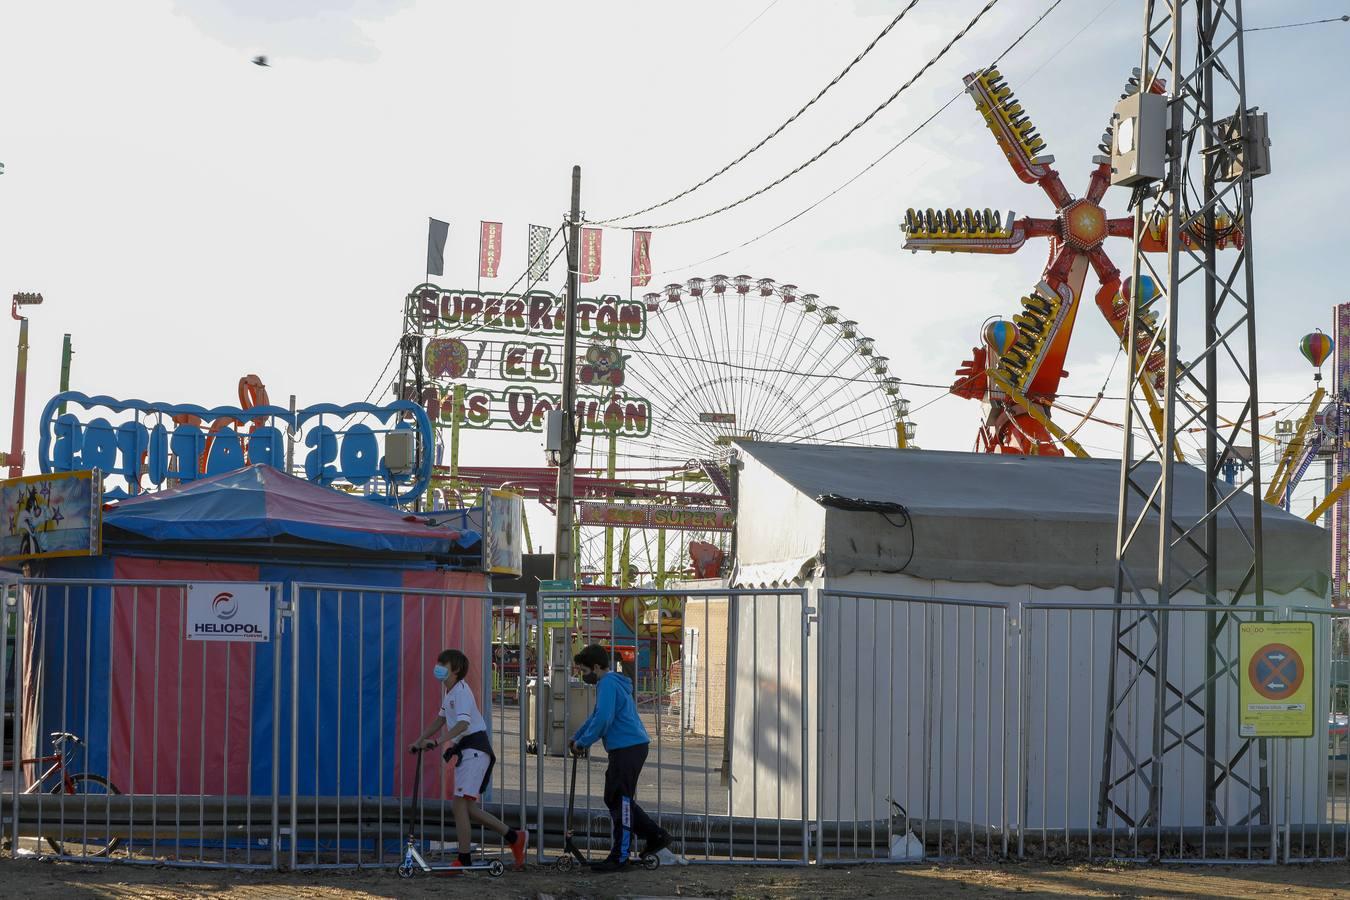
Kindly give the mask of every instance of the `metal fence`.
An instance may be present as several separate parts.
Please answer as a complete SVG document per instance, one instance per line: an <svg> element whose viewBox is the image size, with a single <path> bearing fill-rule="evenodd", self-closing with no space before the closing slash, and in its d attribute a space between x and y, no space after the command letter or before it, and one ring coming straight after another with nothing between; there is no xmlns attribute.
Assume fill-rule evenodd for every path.
<svg viewBox="0 0 1350 900"><path fill-rule="evenodd" d="M817 863L887 860L925 855L991 857L1008 852L1008 815L1015 801L1016 753L1016 655L1008 650L1009 620L1007 607L1000 603L896 596L876 593L821 591L818 595L818 628L809 636L818 675L811 687L819 707L813 761L818 776L815 803L816 858Z"/></svg>
<svg viewBox="0 0 1350 900"><path fill-rule="evenodd" d="M564 755L567 741L591 711L595 693L571 675L573 652L595 642L614 652L620 670L633 679L638 711L651 740L637 801L675 840L675 850L691 861L710 863L808 862L810 768L807 764L809 655L803 651L810 610L805 590L682 590L590 593L545 593L540 595L535 618L548 626L533 633L534 656L548 662L548 685L536 679L532 696L536 741L537 834L555 835L561 830L572 766ZM599 743L578 765L573 828L581 843L601 852L610 845L612 822L603 799L605 752ZM551 620L546 611L567 609L566 621ZM549 858L545 841L540 841L537 860Z"/></svg>
<svg viewBox="0 0 1350 900"><path fill-rule="evenodd" d="M630 679L651 744L636 800L675 838L675 850L693 863L839 864L926 859L1033 857L1279 862L1350 859L1347 717L1350 712L1350 613L1301 607L1144 607L948 599L836 590L692 590L544 593L529 607L523 596L427 588L265 583L275 609L270 641L248 644L185 640L185 582L17 580L1 583L0 625L15 638L0 647L0 690L14 701L0 780L2 838L10 853L120 862L259 868L394 866L411 830L430 856L458 849L450 798L453 771L435 754L424 757L420 816L412 792L416 760L406 748L438 712L441 692L430 671L441 648L459 647L473 662L469 679L490 728L498 759L483 807L510 826L529 830L536 863L560 855L573 767L565 746L593 705L595 692L572 671L571 654L589 642L609 647ZM1238 627L1254 619L1312 622L1316 640L1314 738L1250 740L1237 732ZM609 845L612 822L604 800L605 751L600 744L576 763L574 834L597 855ZM1160 659L1148 635L1167 622L1166 681L1158 690L1121 690L1155 680ZM478 826L473 837L481 853L502 853L502 838Z"/></svg>
<svg viewBox="0 0 1350 900"><path fill-rule="evenodd" d="M523 707L506 699L506 682L494 671L493 635L500 632L508 610L523 605L523 596L425 588L357 588L348 585L293 583L290 615L299 651L289 653L291 690L290 715L290 792L287 825L290 868L389 866L399 863L405 838L412 829L430 852L453 855L457 845L451 802L454 770L436 753L423 754L420 805L412 795L419 758L407 749L440 712L441 688L430 674L440 651L460 648L471 660L468 682L479 702L499 753L491 790L482 806L512 824L524 824L526 791L524 758L508 762L503 749L520 741ZM502 848L500 836L478 829L479 846Z"/></svg>
<svg viewBox="0 0 1350 900"><path fill-rule="evenodd" d="M14 854L271 869L277 865L278 777L278 720L274 714L278 667L277 643L193 642L185 639L187 583L166 581L19 579L5 588L5 632L13 635L13 666L5 665L3 679L14 679L12 734L4 752L5 842ZM277 585L260 585L276 599Z"/></svg>

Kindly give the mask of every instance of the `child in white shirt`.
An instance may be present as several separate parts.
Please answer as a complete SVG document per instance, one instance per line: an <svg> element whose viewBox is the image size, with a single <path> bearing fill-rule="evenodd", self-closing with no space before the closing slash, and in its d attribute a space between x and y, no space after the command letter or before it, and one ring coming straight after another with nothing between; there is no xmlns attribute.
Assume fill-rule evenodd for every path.
<svg viewBox="0 0 1350 900"><path fill-rule="evenodd" d="M432 675L443 684L445 690L440 711L409 749L413 753L434 747L439 743L432 738L444 727L450 727L446 739L450 744L444 755L446 762L456 758L454 794L452 802L459 848L458 858L454 867L472 866L471 847L473 821L504 836L518 870L523 868L528 837L525 831L513 829L480 807L478 803L487 788L495 760L485 723L473 694L465 680L469 665L469 659L458 649L445 649L439 655Z"/></svg>

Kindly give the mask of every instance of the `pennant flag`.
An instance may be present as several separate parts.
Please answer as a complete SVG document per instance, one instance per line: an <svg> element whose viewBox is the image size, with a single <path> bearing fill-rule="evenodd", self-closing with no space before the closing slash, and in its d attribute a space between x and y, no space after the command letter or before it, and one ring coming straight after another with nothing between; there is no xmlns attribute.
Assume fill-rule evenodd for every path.
<svg viewBox="0 0 1350 900"><path fill-rule="evenodd" d="M502 223L482 221L480 225L480 253L479 276L483 278L497 278L501 252Z"/></svg>
<svg viewBox="0 0 1350 900"><path fill-rule="evenodd" d="M651 235L651 231L633 231L632 254L631 283L634 287L646 286L650 283L652 271L649 253Z"/></svg>
<svg viewBox="0 0 1350 900"><path fill-rule="evenodd" d="M529 281L534 282L540 282L547 279L550 266L550 260L547 255L550 243L550 227L531 224L529 228L528 253L529 265Z"/></svg>
<svg viewBox="0 0 1350 900"><path fill-rule="evenodd" d="M428 277L432 275L444 276L444 250L448 235L448 223L429 217L426 272Z"/></svg>
<svg viewBox="0 0 1350 900"><path fill-rule="evenodd" d="M601 270L601 228L581 228L580 283L596 282L599 278Z"/></svg>

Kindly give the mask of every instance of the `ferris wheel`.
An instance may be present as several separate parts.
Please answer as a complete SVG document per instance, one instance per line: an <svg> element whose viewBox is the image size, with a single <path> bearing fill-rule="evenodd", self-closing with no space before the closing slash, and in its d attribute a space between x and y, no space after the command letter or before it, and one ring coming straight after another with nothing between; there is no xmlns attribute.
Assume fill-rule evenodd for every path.
<svg viewBox="0 0 1350 900"><path fill-rule="evenodd" d="M695 278L643 295L648 333L642 341L587 349L582 364L582 381L615 380L625 393L644 396L651 409L649 434L590 437L588 451L592 468L610 467L616 474L672 471L680 491L716 498L726 493L725 464L737 440L868 446L912 446L914 431L899 379L890 373L888 359L840 308L792 284L748 276ZM595 534L583 537L582 557L597 562L602 552ZM724 535L684 533L687 538L723 544ZM632 559L652 543L645 535L639 546L629 548Z"/></svg>

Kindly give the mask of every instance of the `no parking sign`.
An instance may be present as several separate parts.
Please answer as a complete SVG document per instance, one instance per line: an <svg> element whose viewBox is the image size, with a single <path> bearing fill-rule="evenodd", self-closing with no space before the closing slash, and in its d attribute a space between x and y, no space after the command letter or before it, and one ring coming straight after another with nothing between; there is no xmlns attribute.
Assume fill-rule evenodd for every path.
<svg viewBox="0 0 1350 900"><path fill-rule="evenodd" d="M1312 622L1252 622L1240 624L1239 655L1240 659L1239 728L1241 737L1312 737L1314 732L1314 630Z"/></svg>

